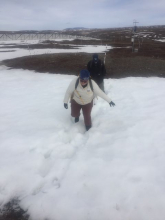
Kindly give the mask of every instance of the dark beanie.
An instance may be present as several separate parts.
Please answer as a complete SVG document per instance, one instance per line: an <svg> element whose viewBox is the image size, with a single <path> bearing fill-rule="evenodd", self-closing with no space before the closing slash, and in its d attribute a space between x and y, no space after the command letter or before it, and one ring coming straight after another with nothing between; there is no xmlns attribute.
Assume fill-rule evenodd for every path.
<svg viewBox="0 0 165 220"><path fill-rule="evenodd" d="M96 54L93 54L93 59L98 59L98 54L94 53Z"/></svg>
<svg viewBox="0 0 165 220"><path fill-rule="evenodd" d="M88 70L84 69L80 71L80 79L87 80L88 80L90 76L90 72Z"/></svg>

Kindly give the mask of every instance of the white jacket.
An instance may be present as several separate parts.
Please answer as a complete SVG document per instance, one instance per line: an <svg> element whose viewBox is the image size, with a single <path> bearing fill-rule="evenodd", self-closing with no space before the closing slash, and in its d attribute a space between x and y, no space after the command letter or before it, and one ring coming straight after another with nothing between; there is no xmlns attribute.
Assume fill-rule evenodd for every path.
<svg viewBox="0 0 165 220"><path fill-rule="evenodd" d="M102 98L109 103L111 102L111 100L99 87L92 79L91 82L92 80L93 90L92 92L89 82L89 80L87 86L84 88L82 87L80 81L79 83L76 90L75 91L75 86L77 79L78 78L76 78L72 80L65 94L64 101L64 103L68 103L69 100L73 93L73 98L77 103L81 105L85 105L89 103L93 100L95 96L98 96Z"/></svg>

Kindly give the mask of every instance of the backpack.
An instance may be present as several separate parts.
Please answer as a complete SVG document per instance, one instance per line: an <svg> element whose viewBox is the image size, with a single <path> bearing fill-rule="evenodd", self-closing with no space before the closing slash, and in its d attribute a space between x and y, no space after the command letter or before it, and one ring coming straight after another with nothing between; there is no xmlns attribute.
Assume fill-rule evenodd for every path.
<svg viewBox="0 0 165 220"><path fill-rule="evenodd" d="M92 91L93 93L93 85L91 79L89 77L89 84ZM76 90L79 83L79 78L81 77L78 77L78 78L75 85L75 90Z"/></svg>
<svg viewBox="0 0 165 220"><path fill-rule="evenodd" d="M83 103L83 100L81 99L81 97L76 89L77 89L77 87L79 83L79 79L80 77L78 77L78 79L76 80L76 83L75 83L75 89L77 91L78 95L79 95L80 99L82 100L82 103ZM91 79L89 78L89 84L92 91L93 92L93 85ZM72 100L74 92L72 94L70 98L70 100ZM95 95L94 96L95 97ZM71 101L70 102L71 102Z"/></svg>

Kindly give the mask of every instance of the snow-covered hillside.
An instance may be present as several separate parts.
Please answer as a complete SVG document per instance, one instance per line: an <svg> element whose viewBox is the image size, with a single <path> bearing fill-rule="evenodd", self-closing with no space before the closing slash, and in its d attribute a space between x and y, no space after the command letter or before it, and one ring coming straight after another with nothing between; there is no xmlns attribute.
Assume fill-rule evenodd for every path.
<svg viewBox="0 0 165 220"><path fill-rule="evenodd" d="M75 219L82 220L107 220L111 219L118 220L128 219L133 220L164 220L165 214L164 206L165 178L164 174L165 162L165 124L164 103L165 91L165 79L159 78L138 78L112 79L105 80L105 91L117 105L113 109L103 100L99 99L93 109L92 114L93 126L87 133L85 130L82 115L79 123L73 124L70 115L70 107L67 111L63 106L63 99L65 91L69 83L75 76L41 74L23 70L10 70L1 65L0 70L0 191L0 207L13 198L19 198L21 207L28 211L32 219L43 220L47 219L54 220L71 220Z"/></svg>
<svg viewBox="0 0 165 220"><path fill-rule="evenodd" d="M71 220L75 219L82 220L107 220L111 219L118 220L128 219L133 220L164 220L165 214L164 207L165 201L164 194L165 179L164 174L165 160L164 153L165 139L164 135L165 127L164 103L165 89L165 79L159 78L139 78L111 79L105 80L105 91L117 105L112 109L104 100L98 99L92 113L93 127L86 133L82 115L79 123L74 124L70 115L70 107L67 111L63 106L63 98L69 83L76 76L42 74L31 71L9 69L0 65L0 208L14 198L20 199L20 206L30 214L32 220ZM54 49L30 51L16 48L14 52L9 48L4 50L2 43L0 50L0 60L23 56L47 53L72 52L102 53L111 47L101 46L81 46L77 49L65 50ZM31 44L36 42L31 41L26 43Z"/></svg>

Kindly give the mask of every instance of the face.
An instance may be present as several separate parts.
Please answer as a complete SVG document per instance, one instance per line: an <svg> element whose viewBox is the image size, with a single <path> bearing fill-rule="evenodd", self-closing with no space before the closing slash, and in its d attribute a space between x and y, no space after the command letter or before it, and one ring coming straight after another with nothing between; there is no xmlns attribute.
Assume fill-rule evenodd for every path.
<svg viewBox="0 0 165 220"><path fill-rule="evenodd" d="M98 62L98 58L93 58L94 62L97 63Z"/></svg>
<svg viewBox="0 0 165 220"><path fill-rule="evenodd" d="M88 80L86 80L80 79L81 86L82 85L86 85L88 82Z"/></svg>

